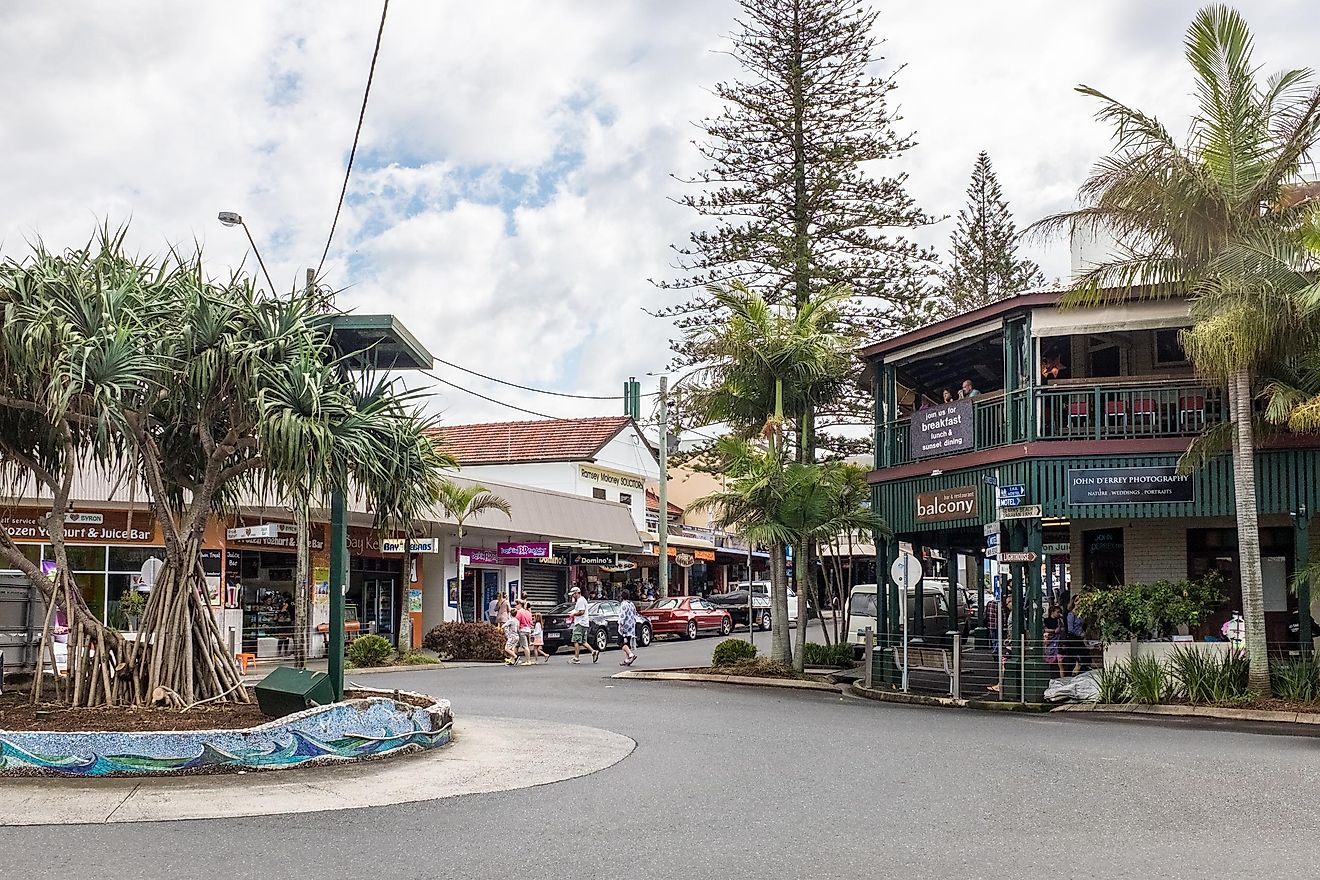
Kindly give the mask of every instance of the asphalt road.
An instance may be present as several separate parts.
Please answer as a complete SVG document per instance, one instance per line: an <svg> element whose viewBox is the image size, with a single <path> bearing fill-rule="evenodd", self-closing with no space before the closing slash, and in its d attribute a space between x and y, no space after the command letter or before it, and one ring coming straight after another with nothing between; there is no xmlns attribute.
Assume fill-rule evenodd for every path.
<svg viewBox="0 0 1320 880"><path fill-rule="evenodd" d="M610 680L620 655L613 649L596 665L570 666L560 656L540 668L468 668L371 677L372 685L394 684L450 697L458 713L544 718L589 724L627 734L639 743L631 758L597 774L533 789L350 812L182 823L0 829L0 877L225 878L623 878L1158 878L1314 876L1320 863L1319 740L1222 731L898 706L823 694L696 684ZM718 640L658 644L642 652L639 668L699 663Z"/></svg>

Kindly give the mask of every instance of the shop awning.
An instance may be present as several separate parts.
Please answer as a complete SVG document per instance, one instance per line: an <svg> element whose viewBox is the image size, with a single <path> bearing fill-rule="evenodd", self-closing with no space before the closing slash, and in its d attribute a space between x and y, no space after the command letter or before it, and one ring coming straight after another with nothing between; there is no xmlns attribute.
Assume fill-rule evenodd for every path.
<svg viewBox="0 0 1320 880"><path fill-rule="evenodd" d="M667 541L670 546L694 549L715 549L715 543L709 540L674 534L670 534ZM657 534L652 532L640 532L640 536L643 541L652 544L658 544L659 538Z"/></svg>

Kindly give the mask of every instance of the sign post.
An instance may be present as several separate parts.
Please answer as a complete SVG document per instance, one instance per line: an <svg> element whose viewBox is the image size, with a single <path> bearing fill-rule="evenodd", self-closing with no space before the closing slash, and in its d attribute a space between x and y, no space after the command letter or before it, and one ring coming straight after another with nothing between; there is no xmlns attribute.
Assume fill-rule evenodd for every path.
<svg viewBox="0 0 1320 880"><path fill-rule="evenodd" d="M898 587L900 617L902 636L902 670L901 687L904 692L908 692L908 631L907 592L919 582L923 574L920 562L910 553L901 551L891 568L891 578Z"/></svg>

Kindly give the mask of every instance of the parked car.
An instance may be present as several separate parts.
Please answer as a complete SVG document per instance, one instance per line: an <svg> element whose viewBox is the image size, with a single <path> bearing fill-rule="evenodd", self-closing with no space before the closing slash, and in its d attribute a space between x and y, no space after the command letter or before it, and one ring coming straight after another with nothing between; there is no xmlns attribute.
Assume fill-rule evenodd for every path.
<svg viewBox="0 0 1320 880"><path fill-rule="evenodd" d="M717 606L699 597L680 596L661 599L640 613L648 622L655 635L675 634L693 640L702 632L712 632L727 636L733 629L733 619L728 610Z"/></svg>
<svg viewBox="0 0 1320 880"><path fill-rule="evenodd" d="M742 589L726 593L714 594L707 597L707 601L719 607L725 608L730 614L735 625L746 625L748 621L748 590ZM758 593L751 593L751 613L754 626L759 629L768 631L772 627L771 604L769 597Z"/></svg>
<svg viewBox="0 0 1320 880"><path fill-rule="evenodd" d="M789 625L793 626L797 620L798 610L798 601L795 590L789 585L787 593L787 600L788 608L787 612ZM761 595L769 599L771 594L771 586L769 581L753 581L750 586L753 593ZM736 590L744 590L748 588L748 582L740 581L730 585Z"/></svg>
<svg viewBox="0 0 1320 880"><path fill-rule="evenodd" d="M858 584L851 589L849 600L849 630L846 641L854 645L854 654L860 657L863 650L865 629L869 626L873 633L879 632L877 588L875 584ZM948 628L948 605L944 594L936 587L923 589L924 621L924 641L944 645ZM916 594L914 589L907 592L908 630L915 638L916 626Z"/></svg>
<svg viewBox="0 0 1320 880"><path fill-rule="evenodd" d="M621 641L618 632L618 619L620 611L620 603L616 601L600 600L588 603L588 644L602 651L613 645L619 645ZM545 649L547 654L553 654L561 647L571 646L571 631L570 614L574 607L574 603L563 603L544 615L543 621ZM635 628L636 644L641 647L649 646L653 639L652 623L640 615Z"/></svg>

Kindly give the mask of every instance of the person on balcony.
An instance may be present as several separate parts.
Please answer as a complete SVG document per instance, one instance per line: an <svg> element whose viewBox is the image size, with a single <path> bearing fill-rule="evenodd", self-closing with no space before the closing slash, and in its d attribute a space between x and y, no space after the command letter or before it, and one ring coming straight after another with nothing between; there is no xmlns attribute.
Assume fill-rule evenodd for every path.
<svg viewBox="0 0 1320 880"><path fill-rule="evenodd" d="M972 380L969 378L963 381L958 395L958 399L969 399L979 395L981 393L974 386Z"/></svg>
<svg viewBox="0 0 1320 880"><path fill-rule="evenodd" d="M951 389L945 388L942 392L942 403L947 404L954 402L955 398Z"/></svg>

